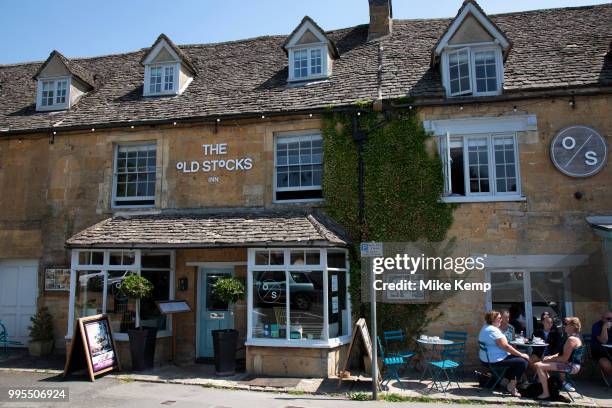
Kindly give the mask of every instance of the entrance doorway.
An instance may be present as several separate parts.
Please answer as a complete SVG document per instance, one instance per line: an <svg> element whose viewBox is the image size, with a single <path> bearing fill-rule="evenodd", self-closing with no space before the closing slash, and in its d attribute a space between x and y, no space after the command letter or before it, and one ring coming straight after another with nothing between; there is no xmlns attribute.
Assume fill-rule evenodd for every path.
<svg viewBox="0 0 612 408"><path fill-rule="evenodd" d="M524 335L531 336L534 330L540 326L541 315L545 312L549 313L556 325L561 326L563 317L572 316L572 305L570 297L570 287L569 270L521 270L503 271L487 271L487 277L492 286L487 296L487 308L499 311L506 310L510 312L510 322L515 328L517 335L522 331Z"/></svg>
<svg viewBox="0 0 612 408"><path fill-rule="evenodd" d="M233 312L227 303L222 302L215 298L212 293L213 287L217 280L223 277L231 277L234 271L233 267L201 267L199 270L199 280L198 289L199 301L198 312L199 316L198 321L198 357L205 358L209 358L214 357L214 353L212 335L212 330L229 329L234 329L234 319Z"/></svg>

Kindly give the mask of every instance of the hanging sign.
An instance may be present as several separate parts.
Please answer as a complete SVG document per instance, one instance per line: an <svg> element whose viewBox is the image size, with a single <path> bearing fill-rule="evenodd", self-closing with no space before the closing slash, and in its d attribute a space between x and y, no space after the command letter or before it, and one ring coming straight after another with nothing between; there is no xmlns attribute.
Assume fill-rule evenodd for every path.
<svg viewBox="0 0 612 408"><path fill-rule="evenodd" d="M573 125L565 128L558 132L552 141L550 148L551 160L558 170L571 177L586 177L591 176L601 171L607 160L607 146L605 140L597 131L590 127L579 125Z"/></svg>
<svg viewBox="0 0 612 408"><path fill-rule="evenodd" d="M72 372L84 369L88 372L89 378L93 382L96 376L115 369L121 370L119 359L108 316L103 314L92 316L79 318L75 327L63 375L65 377Z"/></svg>
<svg viewBox="0 0 612 408"><path fill-rule="evenodd" d="M207 174L219 172L239 172L248 171L253 168L253 162L252 158L247 156L241 157L228 157L228 143L218 143L214 144L202 144L204 157L205 155L207 160L199 161L177 161L176 168L179 172L186 173L200 173ZM208 180L209 183L216 183L220 182L220 175L209 175Z"/></svg>

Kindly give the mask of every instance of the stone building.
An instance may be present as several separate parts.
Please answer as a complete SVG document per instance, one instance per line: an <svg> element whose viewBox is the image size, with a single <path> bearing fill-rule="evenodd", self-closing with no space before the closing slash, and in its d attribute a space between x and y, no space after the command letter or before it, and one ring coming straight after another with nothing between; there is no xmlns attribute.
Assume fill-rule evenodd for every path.
<svg viewBox="0 0 612 408"><path fill-rule="evenodd" d="M347 237L340 226L321 211L324 162L320 119L328 112L353 112L358 101L369 100L379 109L417 109L425 128L435 136L445 169L446 189L441 201L457 203L451 232L474 254L488 254L488 262L480 278L496 285L489 294L453 296L440 307L445 313L427 329L433 333L456 328L469 332L468 351L475 356L475 339L485 308L509 308L529 335L542 311L579 316L588 324L611 302L612 171L606 160L612 120L611 5L542 10L488 16L474 1L464 1L454 19L394 20L390 0L368 0L371 23L327 32L306 16L289 36L269 36L225 43L178 46L163 34L148 48L125 54L69 59L54 50L46 61L0 66L0 315L15 339L26 343L29 318L38 306L48 306L55 319L56 347L70 342L76 318L99 313L109 314L122 359L129 359L126 330L140 324L158 327L158 362L169 361L172 335L176 340L175 361L185 363L212 356L211 329L235 327L239 332L248 371L273 375L315 376L336 374L350 339L352 323L348 287ZM209 292L216 279L231 274L246 281L249 297L232 308L214 301ZM128 273L142 274L155 284L153 299L136 302L117 292L117 286ZM159 314L154 300L186 299L193 311L168 317ZM603 290L601 297L575 289L586 281ZM545 295L533 288L550 288Z"/></svg>

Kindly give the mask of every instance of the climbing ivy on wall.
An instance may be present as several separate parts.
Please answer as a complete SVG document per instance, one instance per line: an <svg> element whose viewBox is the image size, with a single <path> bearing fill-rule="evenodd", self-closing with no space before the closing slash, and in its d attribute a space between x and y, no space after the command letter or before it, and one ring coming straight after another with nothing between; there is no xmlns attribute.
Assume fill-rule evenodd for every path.
<svg viewBox="0 0 612 408"><path fill-rule="evenodd" d="M423 240L438 242L444 240L452 222L453 206L439 202L444 183L441 161L433 149L428 149L432 138L424 131L415 111L387 113L383 126L370 132L365 142L363 155L365 174L364 238L368 241L397 242L409 242ZM350 114L330 113L323 118L324 153L325 157L323 189L326 212L346 229L355 244L351 251L351 285L350 289L354 312L359 313L361 301L361 280L359 251L360 235L359 223L358 146L352 139L352 124ZM379 331L402 328L412 335L418 335L430 321L428 312L436 308L437 304L387 304L379 303L378 316ZM359 116L359 125L362 130L374 129L383 119L383 114L370 112ZM365 307L366 315L370 307Z"/></svg>

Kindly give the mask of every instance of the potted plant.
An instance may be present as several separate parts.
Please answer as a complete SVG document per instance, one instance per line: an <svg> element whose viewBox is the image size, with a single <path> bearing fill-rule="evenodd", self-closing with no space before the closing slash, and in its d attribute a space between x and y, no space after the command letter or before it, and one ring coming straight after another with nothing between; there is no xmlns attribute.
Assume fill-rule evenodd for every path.
<svg viewBox="0 0 612 408"><path fill-rule="evenodd" d="M29 329L31 339L28 345L30 356L40 357L51 354L54 345L53 334L52 316L48 311L47 307L41 307L35 315L30 318L32 324Z"/></svg>
<svg viewBox="0 0 612 408"><path fill-rule="evenodd" d="M145 368L152 368L154 364L155 347L157 331L157 327L138 327L133 329L128 329L128 334L130 345L130 351L133 370L141 370ZM118 286L118 290L126 296L135 300L144 299L150 297L153 291L153 284L147 279L139 275L131 274L124 278Z"/></svg>
<svg viewBox="0 0 612 408"><path fill-rule="evenodd" d="M215 359L215 369L217 375L234 375L236 368L236 356L238 336L238 331L232 329L212 330L214 355ZM245 295L245 288L243 284L238 278L231 277L219 278L215 283L213 287L212 294L215 298L231 307L238 301L244 299Z"/></svg>

